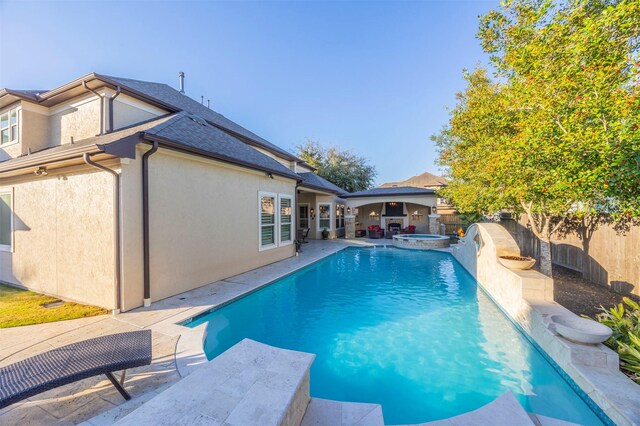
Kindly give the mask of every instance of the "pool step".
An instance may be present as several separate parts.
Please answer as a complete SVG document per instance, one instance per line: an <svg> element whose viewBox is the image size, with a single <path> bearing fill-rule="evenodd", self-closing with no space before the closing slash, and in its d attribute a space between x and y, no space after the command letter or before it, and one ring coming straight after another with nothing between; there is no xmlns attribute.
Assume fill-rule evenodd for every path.
<svg viewBox="0 0 640 426"><path fill-rule="evenodd" d="M153 426L182 424L207 425L267 425L299 426L309 402L309 369L316 355L271 347L246 338L225 352L199 368L120 420L117 425Z"/></svg>
<svg viewBox="0 0 640 426"><path fill-rule="evenodd" d="M381 406L377 404L358 403L337 401L315 398L312 397L300 426L384 426L384 421Z"/></svg>
<svg viewBox="0 0 640 426"><path fill-rule="evenodd" d="M423 423L413 426L461 426L480 425L503 426L537 426L522 407L511 391L508 391L493 401L482 407L470 412L446 419L431 422Z"/></svg>

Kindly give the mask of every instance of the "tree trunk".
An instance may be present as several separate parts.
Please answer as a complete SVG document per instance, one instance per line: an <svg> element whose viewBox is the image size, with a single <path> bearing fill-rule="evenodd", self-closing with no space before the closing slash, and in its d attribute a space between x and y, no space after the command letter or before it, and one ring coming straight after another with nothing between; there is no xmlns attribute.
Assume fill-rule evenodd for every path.
<svg viewBox="0 0 640 426"><path fill-rule="evenodd" d="M589 246L589 241L587 240L583 240L582 243L583 248L582 263L582 278L588 281L590 280L589 265L590 265Z"/></svg>
<svg viewBox="0 0 640 426"><path fill-rule="evenodd" d="M552 277L552 266L551 245L550 240L540 238L540 270L542 274L549 276L547 277Z"/></svg>

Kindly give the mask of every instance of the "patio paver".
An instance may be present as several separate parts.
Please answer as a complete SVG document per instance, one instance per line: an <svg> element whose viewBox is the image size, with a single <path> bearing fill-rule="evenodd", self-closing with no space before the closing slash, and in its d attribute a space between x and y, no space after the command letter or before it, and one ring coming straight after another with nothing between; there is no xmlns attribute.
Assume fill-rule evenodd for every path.
<svg viewBox="0 0 640 426"><path fill-rule="evenodd" d="M125 385L133 398L129 402L124 400L106 378L96 377L87 379L46 392L0 410L0 424L59 425L83 424L90 425L101 425L112 424L179 380L181 376L176 364L176 348L181 335L192 330L175 324L265 285L351 245L351 241L339 240L311 241L303 246L300 256L290 258L156 302L147 308L140 308L114 316L105 315L66 321L4 329L0 329L0 367L51 349L79 341L103 335L149 328L153 330L153 360L151 365L128 370Z"/></svg>

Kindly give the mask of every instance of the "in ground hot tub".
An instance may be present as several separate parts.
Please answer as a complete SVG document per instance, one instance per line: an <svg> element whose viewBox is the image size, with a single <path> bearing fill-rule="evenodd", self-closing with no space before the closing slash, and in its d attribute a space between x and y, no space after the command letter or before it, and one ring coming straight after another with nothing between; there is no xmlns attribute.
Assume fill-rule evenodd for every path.
<svg viewBox="0 0 640 426"><path fill-rule="evenodd" d="M448 236L444 236L431 234L400 234L393 236L393 242L396 247L411 249L432 249L445 248L449 247L450 239Z"/></svg>

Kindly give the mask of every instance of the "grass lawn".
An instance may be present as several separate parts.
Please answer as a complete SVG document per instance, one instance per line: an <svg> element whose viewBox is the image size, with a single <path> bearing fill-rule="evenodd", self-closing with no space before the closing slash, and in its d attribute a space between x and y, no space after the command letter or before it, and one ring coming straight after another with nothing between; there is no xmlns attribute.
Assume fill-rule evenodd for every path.
<svg viewBox="0 0 640 426"><path fill-rule="evenodd" d="M55 302L59 299L0 284L0 328L4 328L44 323L87 317L109 313L105 309L93 306L88 306L70 302L65 302L59 306L46 308L42 305L49 303Z"/></svg>

